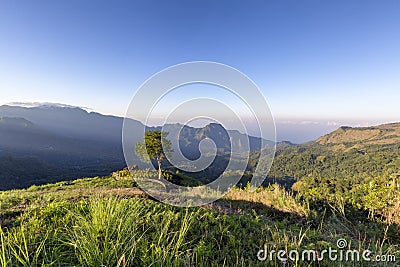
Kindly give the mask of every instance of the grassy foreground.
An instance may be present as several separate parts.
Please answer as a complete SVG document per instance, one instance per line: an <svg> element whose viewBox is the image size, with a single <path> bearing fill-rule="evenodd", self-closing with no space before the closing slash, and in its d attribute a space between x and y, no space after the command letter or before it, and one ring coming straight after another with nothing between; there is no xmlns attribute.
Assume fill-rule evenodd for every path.
<svg viewBox="0 0 400 267"><path fill-rule="evenodd" d="M252 193L247 189L235 188L221 200L203 207L191 208L177 208L162 204L150 199L139 189L132 186L132 180L128 175L118 174L112 176L81 179L70 183L59 183L41 186L33 186L25 190L4 191L0 193L0 266L381 266L396 266L399 262L328 261L299 260L283 262L274 254L271 260L260 261L256 256L260 249L275 250L314 250L319 252L330 247L337 249L337 239L342 238L347 241L346 249L371 250L374 255L394 255L400 260L400 236L397 224L389 224L360 212L346 216L325 205L316 205L305 200L301 193L295 196L277 185L272 185Z"/></svg>

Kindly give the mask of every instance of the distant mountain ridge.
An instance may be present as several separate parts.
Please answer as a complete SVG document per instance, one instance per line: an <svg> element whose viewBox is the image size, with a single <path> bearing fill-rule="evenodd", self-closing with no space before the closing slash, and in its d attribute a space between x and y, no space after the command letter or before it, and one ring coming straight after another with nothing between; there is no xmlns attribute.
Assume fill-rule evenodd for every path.
<svg viewBox="0 0 400 267"><path fill-rule="evenodd" d="M90 110L90 109L83 107L76 106L65 104L60 103L42 102L13 102L3 105L6 106L12 106L30 108L36 107L41 108L46 108L50 109L55 108L79 108L85 110Z"/></svg>
<svg viewBox="0 0 400 267"><path fill-rule="evenodd" d="M80 108L67 105L57 104L53 106L48 103L42 106L27 107L11 106L6 105L0 106L0 117L17 117L26 119L34 124L59 135L76 139L99 141L104 141L119 145L121 144L122 129L124 118L115 116L105 115L94 112L88 112ZM188 126L183 126L184 129L181 133L180 137L188 139L199 140L206 137L214 139L218 147L227 149L231 146L227 144L229 141L224 134L225 130L221 125L212 123L202 128L196 128ZM135 142L141 141L143 137L143 133L145 129L156 129L161 127L147 127L137 120L129 119L129 124L131 128L135 130L132 137ZM244 143L243 138L247 138L247 135L234 130L227 130L233 139L235 141ZM260 149L260 138L249 136L250 151ZM183 127L179 124L164 125L163 129L172 133ZM269 141L268 145L273 145Z"/></svg>
<svg viewBox="0 0 400 267"><path fill-rule="evenodd" d="M0 155L10 154L16 157L36 157L41 160L59 170L59 174L66 173L81 176L91 176L102 175L115 170L123 168L125 162L122 151L122 130L124 118L104 115L94 112L89 112L78 107L60 104L53 105L49 103L42 105L36 103L32 105L8 105L0 106ZM198 149L200 141L206 138L213 139L221 156L231 152L230 141L234 143L233 152L240 152L248 141L251 152L252 151L261 149L261 139L256 137L250 137L237 131L225 130L220 124L210 124L202 128L197 128L175 124L163 125L163 130L170 133L169 138L179 138L180 149L187 158L195 159L200 155ZM143 134L145 130L153 130L161 127L147 127L138 121L129 119L124 122L130 127L128 149L134 149L134 145L138 142L143 141ZM3 180L13 178L2 176L0 169L0 190ZM270 148L274 146L274 142L265 142ZM29 162L32 158L25 158ZM72 177L66 174L66 178Z"/></svg>
<svg viewBox="0 0 400 267"><path fill-rule="evenodd" d="M0 143L0 149L10 152L14 152L20 155L35 155L55 165L63 165L70 161L67 165L79 165L79 161L83 159L92 159L101 158L97 155L106 154L101 157L109 160L117 156L121 156L116 149L111 150L111 145L100 145L100 143L95 141L81 140L63 136L41 127L23 118L0 117L0 132L1 136ZM62 164L57 163L62 159Z"/></svg>
<svg viewBox="0 0 400 267"><path fill-rule="evenodd" d="M103 115L95 112L88 112L78 107L66 106L52 106L48 105L42 106L28 107L10 106L4 105L0 107L0 117L18 117L23 118L43 128L63 136L74 138L118 143L120 140L122 132L121 131L123 122L123 118L112 116ZM132 121L139 127L144 127L139 121Z"/></svg>

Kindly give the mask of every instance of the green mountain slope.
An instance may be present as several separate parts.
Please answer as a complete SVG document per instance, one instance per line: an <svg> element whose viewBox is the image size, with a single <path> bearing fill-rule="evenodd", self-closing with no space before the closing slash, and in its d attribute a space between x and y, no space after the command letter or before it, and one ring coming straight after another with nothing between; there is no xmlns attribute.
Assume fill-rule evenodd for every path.
<svg viewBox="0 0 400 267"><path fill-rule="evenodd" d="M277 147L276 155L269 176L272 179L288 179L293 181L297 181L305 177L314 176L329 178L334 178L353 179L354 181L384 174L394 174L400 172L400 152L399 148L400 144L398 141L400 137L400 124L388 124L379 126L360 128L341 127L335 131L322 137L315 141L300 145L282 146ZM257 152L252 156L257 159ZM255 165L256 161L251 163Z"/></svg>

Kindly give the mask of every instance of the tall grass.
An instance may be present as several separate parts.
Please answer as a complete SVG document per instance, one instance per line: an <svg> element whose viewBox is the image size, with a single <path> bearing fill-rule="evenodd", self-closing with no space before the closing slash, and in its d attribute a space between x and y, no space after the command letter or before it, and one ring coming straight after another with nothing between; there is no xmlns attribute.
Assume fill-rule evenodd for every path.
<svg viewBox="0 0 400 267"><path fill-rule="evenodd" d="M248 190L234 189L227 197L216 204L227 210L227 214L213 210L208 207L192 208L176 208L147 199L139 198L104 197L104 194L85 199L63 200L54 200L45 206L36 204L32 207L27 207L25 212L5 228L0 228L0 267L19 266L282 266L282 262L275 257L272 261L260 262L257 258L257 252L267 244L268 249L298 250L319 248L334 247L339 237L345 237L353 248L370 249L377 253L388 253L400 255L399 246L394 241L389 228L384 229L373 221L368 227L375 227L370 231L365 231L365 238L359 238L357 232L362 233L364 225L359 226L340 216L329 212L321 218L314 218L307 206L281 188L273 186L251 194ZM317 266L357 266L357 264L322 262ZM312 266L312 262L288 262L286 266ZM248 209L243 213L230 212L238 209ZM273 215L276 210L280 212Z"/></svg>
<svg viewBox="0 0 400 267"><path fill-rule="evenodd" d="M67 236L67 244L73 247L75 255L81 265L90 266L126 266L132 263L135 257L136 251L136 245L140 240L140 234L137 230L137 222L141 213L138 204L131 207L125 202L120 202L115 198L109 198L90 202L87 206L81 208L81 210L71 210L74 223L73 227L67 226L66 230Z"/></svg>
<svg viewBox="0 0 400 267"><path fill-rule="evenodd" d="M197 213L187 209L182 213L175 213L167 209L161 212L157 212L148 205L137 199L119 199L115 197L92 200L86 205L77 210L72 211L73 226L66 228L67 236L67 244L73 247L75 256L81 265L90 266L147 266L151 265L168 266L174 266L186 251L185 247L188 243L185 236Z"/></svg>
<svg viewBox="0 0 400 267"><path fill-rule="evenodd" d="M163 265L172 265L176 259L179 259L179 255L183 253L182 249L184 244L187 231L196 215L194 212L190 212L186 210L181 218L175 214L169 212L165 212L157 215L161 220L156 219L153 213L149 212L145 205L137 200L126 200L113 197L92 201L86 206L74 212L72 217L75 222L72 228L67 228L68 238L67 244L73 247L76 257L80 264L88 266L134 266L159 263ZM180 225L179 230L174 226L178 221ZM151 223L152 219L156 220Z"/></svg>
<svg viewBox="0 0 400 267"><path fill-rule="evenodd" d="M7 233L0 227L0 244L1 248L0 253L0 266L4 267L13 266L49 266L53 260L51 255L47 255L45 250L45 246L47 241L48 235L44 237L39 239L34 236L25 226L21 226L14 229ZM49 264L44 263L48 262Z"/></svg>

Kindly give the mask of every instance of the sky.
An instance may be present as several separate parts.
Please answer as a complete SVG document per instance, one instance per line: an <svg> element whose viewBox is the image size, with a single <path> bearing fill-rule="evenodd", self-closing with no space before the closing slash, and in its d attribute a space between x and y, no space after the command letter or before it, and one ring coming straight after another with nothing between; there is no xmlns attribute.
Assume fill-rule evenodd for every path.
<svg viewBox="0 0 400 267"><path fill-rule="evenodd" d="M0 104L11 102L53 102L86 107L101 113L123 116L135 91L151 76L169 66L190 61L213 61L229 65L244 73L255 82L266 97L277 123L279 139L300 142L310 140L343 124L355 126L400 121L400 15L400 1L390 0L286 1L215 1L211 0L191 1L89 1L73 0L47 1L2 0L0 4Z"/></svg>

